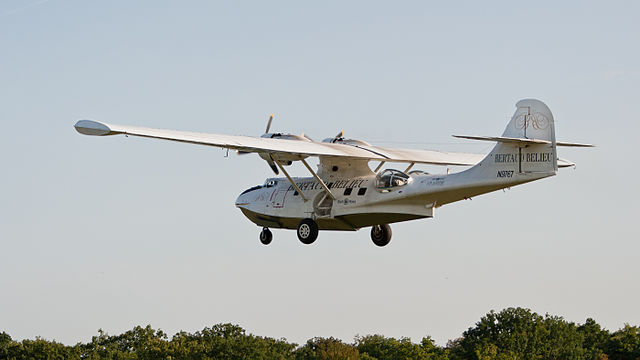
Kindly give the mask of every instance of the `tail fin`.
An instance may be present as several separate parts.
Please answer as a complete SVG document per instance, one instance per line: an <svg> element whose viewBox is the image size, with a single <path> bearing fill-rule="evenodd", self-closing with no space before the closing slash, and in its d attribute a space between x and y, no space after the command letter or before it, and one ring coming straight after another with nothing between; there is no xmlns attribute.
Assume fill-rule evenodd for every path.
<svg viewBox="0 0 640 360"><path fill-rule="evenodd" d="M484 138L488 140L498 141L496 145L490 153L478 164L469 170L483 177L489 177L497 180L516 181L529 181L533 178L538 178L553 175L557 172L558 166L557 162L556 143L553 114L543 102L533 99L520 100L516 105L517 108L501 137Z"/></svg>
<svg viewBox="0 0 640 360"><path fill-rule="evenodd" d="M531 144L522 146L518 144L518 148L521 152L519 167L519 172L524 173L555 173L557 170L557 163L556 142L554 120L553 116L549 108L541 101L533 99L520 100L516 105L517 109L502 136L508 137L548 141L548 144ZM494 150L500 150L500 142Z"/></svg>

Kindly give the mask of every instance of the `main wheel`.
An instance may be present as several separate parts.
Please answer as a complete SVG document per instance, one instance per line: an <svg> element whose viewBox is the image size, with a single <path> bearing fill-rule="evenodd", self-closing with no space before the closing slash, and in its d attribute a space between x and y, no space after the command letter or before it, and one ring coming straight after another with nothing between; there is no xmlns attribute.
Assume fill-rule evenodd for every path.
<svg viewBox="0 0 640 360"><path fill-rule="evenodd" d="M317 238L318 234L318 225L313 219L307 218L301 221L298 225L297 230L297 235L300 241L304 244L310 244L314 242Z"/></svg>
<svg viewBox="0 0 640 360"><path fill-rule="evenodd" d="M260 233L260 236L259 236L261 244L267 245L271 243L272 239L272 233L269 229L265 227Z"/></svg>
<svg viewBox="0 0 640 360"><path fill-rule="evenodd" d="M387 224L383 224L381 225L374 225L371 230L371 238L374 244L380 247L386 246L390 242L392 234L390 226Z"/></svg>

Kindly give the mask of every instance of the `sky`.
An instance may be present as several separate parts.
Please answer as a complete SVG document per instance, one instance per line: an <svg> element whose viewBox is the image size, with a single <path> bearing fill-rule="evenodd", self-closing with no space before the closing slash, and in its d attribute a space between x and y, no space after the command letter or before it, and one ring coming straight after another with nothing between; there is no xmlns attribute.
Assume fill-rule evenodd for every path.
<svg viewBox="0 0 640 360"><path fill-rule="evenodd" d="M580 322L591 317L609 330L640 323L640 250L638 170L635 164L640 98L640 3L623 1L452 2L384 1L267 2L159 1L1 0L0 7L0 328L17 340L39 336L69 344L89 341L99 328L113 335L146 323L172 334L230 321L252 333L302 343L313 336L335 336L349 342L357 335L407 336L416 341L430 335L440 345L458 337L489 311L518 306ZM597 144L593 149L560 148L559 156L577 163L576 169L562 169L556 177L444 206L432 218L393 225L393 241L383 249L372 245L367 228L356 232L323 232L312 246L301 245L294 231L275 230L271 246L259 244L259 229L233 206L238 193L272 175L266 163L254 155L225 157L223 149L137 138L80 136L72 127L79 118L112 123L238 135L261 135L271 112L276 115L271 129L323 139L344 130L346 136L380 145L485 153L492 145L451 138L451 134L500 135L521 98L541 98L554 113L558 140ZM290 170L295 176L307 175L299 163Z"/></svg>

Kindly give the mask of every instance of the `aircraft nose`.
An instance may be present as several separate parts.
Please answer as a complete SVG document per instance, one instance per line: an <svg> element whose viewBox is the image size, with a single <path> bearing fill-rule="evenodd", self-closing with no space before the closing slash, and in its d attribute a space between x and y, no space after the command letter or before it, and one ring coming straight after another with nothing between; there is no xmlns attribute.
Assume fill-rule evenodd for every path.
<svg viewBox="0 0 640 360"><path fill-rule="evenodd" d="M242 207L248 204L245 194L240 194L237 198L235 202L236 207Z"/></svg>
<svg viewBox="0 0 640 360"><path fill-rule="evenodd" d="M255 200L255 191L259 190L263 187L260 185L247 189L240 194L236 200L236 204L235 202L236 207L243 207L243 208L250 204L252 200Z"/></svg>

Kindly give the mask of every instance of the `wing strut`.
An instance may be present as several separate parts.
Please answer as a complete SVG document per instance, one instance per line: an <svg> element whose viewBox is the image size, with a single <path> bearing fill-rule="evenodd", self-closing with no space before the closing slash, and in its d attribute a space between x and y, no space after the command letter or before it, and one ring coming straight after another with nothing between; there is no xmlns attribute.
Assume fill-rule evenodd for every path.
<svg viewBox="0 0 640 360"><path fill-rule="evenodd" d="M300 189L295 183L278 160L273 159L273 157L271 157L274 161L275 163L278 167L284 174L295 189L305 202L309 200L304 196L304 195Z"/></svg>
<svg viewBox="0 0 640 360"><path fill-rule="evenodd" d="M312 169L304 159L301 159L301 161L310 172L320 184L331 198L334 200L336 199L335 197L327 186L322 179L319 178L319 177Z"/></svg>
<svg viewBox="0 0 640 360"><path fill-rule="evenodd" d="M404 172L406 173L410 172L408 171L411 170L415 164L413 161L405 170Z"/></svg>

